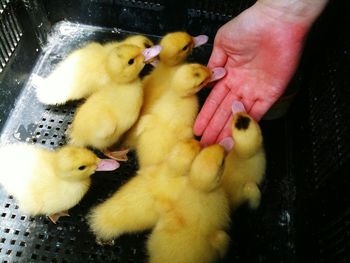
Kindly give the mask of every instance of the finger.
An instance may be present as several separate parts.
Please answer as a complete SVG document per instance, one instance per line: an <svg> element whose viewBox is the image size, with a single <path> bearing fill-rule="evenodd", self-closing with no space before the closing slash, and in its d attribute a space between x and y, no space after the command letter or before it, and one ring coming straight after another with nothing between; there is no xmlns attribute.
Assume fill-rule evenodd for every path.
<svg viewBox="0 0 350 263"><path fill-rule="evenodd" d="M231 114L227 120L225 125L221 132L220 133L216 141L216 143L218 143L224 139L224 138L232 136L232 128L231 130L233 115Z"/></svg>
<svg viewBox="0 0 350 263"><path fill-rule="evenodd" d="M193 130L194 130L194 134L198 136L202 135L202 134L218 107L229 91L223 82L219 82L213 89L206 100L203 106L196 119Z"/></svg>
<svg viewBox="0 0 350 263"><path fill-rule="evenodd" d="M203 133L201 140L201 144L204 146L209 145L215 143L220 133L225 126L228 119L231 115L232 113L231 111L232 101L236 99L236 95L231 93L229 93L225 98L217 109Z"/></svg>
<svg viewBox="0 0 350 263"><path fill-rule="evenodd" d="M250 110L249 112L248 110L249 115L257 121L261 121L260 120L263 116L269 109L272 106L273 102L265 101L264 102L260 101L256 101L252 106Z"/></svg>
<svg viewBox="0 0 350 263"><path fill-rule="evenodd" d="M207 66L212 69L212 68L219 67L224 67L226 63L227 59L227 56L225 51L220 47L214 43L213 51L212 52Z"/></svg>

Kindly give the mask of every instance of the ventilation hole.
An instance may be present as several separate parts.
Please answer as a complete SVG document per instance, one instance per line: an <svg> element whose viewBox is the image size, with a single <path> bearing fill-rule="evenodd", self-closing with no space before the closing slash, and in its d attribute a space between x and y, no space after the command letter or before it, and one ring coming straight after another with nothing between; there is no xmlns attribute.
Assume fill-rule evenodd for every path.
<svg viewBox="0 0 350 263"><path fill-rule="evenodd" d="M58 242L62 243L64 240L62 237L58 237Z"/></svg>
<svg viewBox="0 0 350 263"><path fill-rule="evenodd" d="M45 249L46 251L50 251L50 246L46 246Z"/></svg>
<svg viewBox="0 0 350 263"><path fill-rule="evenodd" d="M9 199L13 199L14 197L11 195L8 196Z"/></svg>
<svg viewBox="0 0 350 263"><path fill-rule="evenodd" d="M40 135L40 132L36 132L36 135Z"/></svg>
<svg viewBox="0 0 350 263"><path fill-rule="evenodd" d="M50 129L53 127L49 126L46 128Z"/></svg>
<svg viewBox="0 0 350 263"><path fill-rule="evenodd" d="M15 208L16 209L20 208L16 205Z"/></svg>
<svg viewBox="0 0 350 263"><path fill-rule="evenodd" d="M49 134L50 133L45 133L44 136L48 136Z"/></svg>
<svg viewBox="0 0 350 263"><path fill-rule="evenodd" d="M50 145L54 145L54 142L50 142Z"/></svg>
<svg viewBox="0 0 350 263"><path fill-rule="evenodd" d="M59 135L56 134L54 134L53 137L55 138Z"/></svg>
<svg viewBox="0 0 350 263"><path fill-rule="evenodd" d="M44 140L42 140L41 143L44 144L47 142Z"/></svg>
<svg viewBox="0 0 350 263"><path fill-rule="evenodd" d="M33 218L32 216L29 220L30 222L34 222L35 220L34 216Z"/></svg>
<svg viewBox="0 0 350 263"><path fill-rule="evenodd" d="M4 230L5 233L9 233L10 231L10 229L6 228Z"/></svg>
<svg viewBox="0 0 350 263"><path fill-rule="evenodd" d="M21 241L19 244L19 246L23 247L27 244L23 241Z"/></svg>
<svg viewBox="0 0 350 263"><path fill-rule="evenodd" d="M0 243L4 243L6 239L5 238L1 238L0 241Z"/></svg>
<svg viewBox="0 0 350 263"><path fill-rule="evenodd" d="M67 124L70 125L73 123L70 121L68 121Z"/></svg>
<svg viewBox="0 0 350 263"><path fill-rule="evenodd" d="M58 109L54 109L54 112L59 112L59 110Z"/></svg>
<svg viewBox="0 0 350 263"><path fill-rule="evenodd" d="M17 251L16 256L16 257L20 257L22 254L22 252L21 251Z"/></svg>
<svg viewBox="0 0 350 263"><path fill-rule="evenodd" d="M1 217L5 217L6 215L6 213L2 213L1 216Z"/></svg>
<svg viewBox="0 0 350 263"><path fill-rule="evenodd" d="M36 254L32 254L31 259L35 259L33 260L37 259L38 256Z"/></svg>
<svg viewBox="0 0 350 263"><path fill-rule="evenodd" d="M12 245L14 245L16 242L16 240L11 240L10 243Z"/></svg>
<svg viewBox="0 0 350 263"><path fill-rule="evenodd" d="M38 238L39 236L39 239L43 239L44 237L44 235L43 234L39 234Z"/></svg>
<svg viewBox="0 0 350 263"><path fill-rule="evenodd" d="M5 208L9 208L10 206L10 204L5 204Z"/></svg>
<svg viewBox="0 0 350 263"><path fill-rule="evenodd" d="M47 259L47 257L46 256L42 256L41 259L41 260L46 261Z"/></svg>
<svg viewBox="0 0 350 263"><path fill-rule="evenodd" d="M42 118L42 121L46 121L46 118Z"/></svg>
<svg viewBox="0 0 350 263"><path fill-rule="evenodd" d="M16 235L17 235L21 232L19 230L15 230L14 233Z"/></svg>
<svg viewBox="0 0 350 263"><path fill-rule="evenodd" d="M12 214L11 216L11 220L12 219L16 218L16 215Z"/></svg>
<svg viewBox="0 0 350 263"><path fill-rule="evenodd" d="M60 141L59 146L63 146L63 143L61 142Z"/></svg>
<svg viewBox="0 0 350 263"><path fill-rule="evenodd" d="M62 110L63 113L67 113L67 110L63 109L65 110Z"/></svg>
<svg viewBox="0 0 350 263"><path fill-rule="evenodd" d="M6 253L8 255L10 255L12 252L13 251L9 249Z"/></svg>
<svg viewBox="0 0 350 263"><path fill-rule="evenodd" d="M58 131L61 129L58 127L55 129Z"/></svg>
<svg viewBox="0 0 350 263"><path fill-rule="evenodd" d="M26 217L24 216L22 216L21 215L20 220L25 220Z"/></svg>
<svg viewBox="0 0 350 263"><path fill-rule="evenodd" d="M50 108L49 107L44 109L47 111L50 111Z"/></svg>
<svg viewBox="0 0 350 263"><path fill-rule="evenodd" d="M61 124L64 122L61 120L57 121Z"/></svg>
<svg viewBox="0 0 350 263"><path fill-rule="evenodd" d="M71 251L67 249L65 250L65 254L71 254Z"/></svg>
<svg viewBox="0 0 350 263"><path fill-rule="evenodd" d="M56 254L57 253L61 250L57 247L55 249Z"/></svg>
<svg viewBox="0 0 350 263"><path fill-rule="evenodd" d="M63 136L60 138L65 139L66 138L65 135L61 135Z"/></svg>
<svg viewBox="0 0 350 263"><path fill-rule="evenodd" d="M35 247L35 249L40 249L41 247L41 245L40 244L36 244Z"/></svg>
<svg viewBox="0 0 350 263"><path fill-rule="evenodd" d="M36 143L37 141L36 137L35 139L34 137L33 142Z"/></svg>
<svg viewBox="0 0 350 263"><path fill-rule="evenodd" d="M43 128L43 127L42 123L40 126L39 124L39 128Z"/></svg>
<svg viewBox="0 0 350 263"><path fill-rule="evenodd" d="M30 233L28 232L26 232L25 231L24 236L29 236Z"/></svg>
<svg viewBox="0 0 350 263"><path fill-rule="evenodd" d="M52 263L56 263L59 262L55 259L52 259L51 262Z"/></svg>

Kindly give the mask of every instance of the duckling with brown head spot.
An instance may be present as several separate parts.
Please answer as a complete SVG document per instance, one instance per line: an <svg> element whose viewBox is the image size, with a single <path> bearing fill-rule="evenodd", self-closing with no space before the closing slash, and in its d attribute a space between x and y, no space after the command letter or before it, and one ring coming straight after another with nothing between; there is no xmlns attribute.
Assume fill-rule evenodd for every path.
<svg viewBox="0 0 350 263"><path fill-rule="evenodd" d="M233 147L225 159L224 174L223 179L224 183L223 186L229 198L232 209L235 209L243 203L247 201L251 208L257 208L260 203L261 195L259 187L265 175L266 163L265 153L263 145L263 139L260 127L254 119L245 112L239 112L234 114L232 122L232 135L234 143Z"/></svg>

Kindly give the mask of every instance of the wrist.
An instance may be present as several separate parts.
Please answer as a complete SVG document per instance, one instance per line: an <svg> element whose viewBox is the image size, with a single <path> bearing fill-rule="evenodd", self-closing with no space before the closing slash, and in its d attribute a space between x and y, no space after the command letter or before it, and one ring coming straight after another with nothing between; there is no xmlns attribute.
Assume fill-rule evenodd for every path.
<svg viewBox="0 0 350 263"><path fill-rule="evenodd" d="M255 5L260 9L271 17L283 21L293 23L302 24L307 27L310 27L315 20L320 14L322 12L328 1L329 0L258 0Z"/></svg>

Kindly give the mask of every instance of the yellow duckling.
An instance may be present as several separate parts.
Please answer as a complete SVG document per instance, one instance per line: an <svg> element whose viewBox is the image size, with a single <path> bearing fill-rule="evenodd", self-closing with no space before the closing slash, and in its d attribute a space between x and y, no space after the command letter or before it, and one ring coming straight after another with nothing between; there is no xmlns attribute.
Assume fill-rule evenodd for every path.
<svg viewBox="0 0 350 263"><path fill-rule="evenodd" d="M45 104L63 104L71 100L77 100L88 97L95 92L106 86L109 82L113 81L118 76L113 73L118 72L119 65L111 60L116 59L115 55L116 51L114 49L121 44L132 44L144 48L145 43L150 44L154 44L144 36L132 36L121 42L113 42L109 44L102 45L98 43L90 43L83 47L74 51L58 65L50 75L43 79L39 77L34 78L34 83L39 101ZM117 69L113 68L117 65Z"/></svg>
<svg viewBox="0 0 350 263"><path fill-rule="evenodd" d="M193 138L193 127L194 121L198 112L198 101L196 93L209 82L217 77L215 70L213 75L208 68L202 65L193 63L195 64L185 64L178 67L174 74L173 78L168 80L169 89L152 105L146 114L141 116L138 122L136 133L137 138L136 145L136 150L139 162L141 167L152 164L156 164L163 160L167 153L180 141L187 139Z"/></svg>
<svg viewBox="0 0 350 263"><path fill-rule="evenodd" d="M118 160L126 160L126 151L110 153L107 149L117 142L122 135L136 122L142 105L143 97L143 93L141 81L138 75L143 68L147 59L156 56L157 52L145 55L145 51L137 46L125 44L114 48L107 63L111 65L109 68L114 70L108 72L113 80L109 85L105 85L104 88L90 96L82 106L78 109L74 118L68 134L71 144L79 146L90 146L103 151L109 156Z"/></svg>
<svg viewBox="0 0 350 263"><path fill-rule="evenodd" d="M91 210L88 218L90 228L99 241L107 242L116 238L125 233L130 233L142 231L152 228L156 223L159 217L155 206L156 202L169 203L176 198L183 187L186 180L185 176L189 171L192 161L199 152L200 146L198 142L194 140L190 140L177 144L168 156L166 160L162 164L141 168L137 173L137 175L124 185L110 198L101 204Z"/></svg>
<svg viewBox="0 0 350 263"><path fill-rule="evenodd" d="M60 216L68 215L67 210L76 205L82 198L89 188L91 182L90 177L95 171L112 170L118 168L117 162L113 160L101 160L92 152L84 148L69 146L65 146L60 149L54 151L27 144L13 144L0 147L0 164L2 171L0 174L0 182L8 193L14 196L21 210L30 215L47 215L55 224Z"/></svg>
<svg viewBox="0 0 350 263"><path fill-rule="evenodd" d="M202 35L195 37L190 36L187 32L174 32L166 35L162 38L159 45L160 45L162 49L159 55L159 61L153 71L143 79L144 93L144 100L141 115L147 114L150 108L155 102L169 86L169 80L173 78L173 76L179 65L183 64L186 59L191 53L193 48L205 44L209 40L207 36ZM135 147L137 138L136 134L137 124L128 133L124 140L124 145L131 147Z"/></svg>
<svg viewBox="0 0 350 263"><path fill-rule="evenodd" d="M260 128L257 122L242 110L242 111L234 114L232 125L232 134L234 145L225 160L223 180L223 185L225 190L228 195L233 210L243 203L248 201L249 206L254 209L259 206L261 197L259 186L264 177L266 166L266 160L263 145L263 139Z"/></svg>
<svg viewBox="0 0 350 263"><path fill-rule="evenodd" d="M213 145L202 150L194 160L188 176L186 176L186 183L178 197L169 204L159 204L160 213L160 217L147 243L150 263L178 263L191 262L206 263L215 262L224 256L227 250L230 238L225 231L229 226L230 219L229 212L229 204L225 193L221 186L222 167L224 158L224 149L218 145Z"/></svg>

